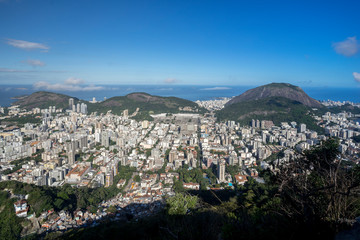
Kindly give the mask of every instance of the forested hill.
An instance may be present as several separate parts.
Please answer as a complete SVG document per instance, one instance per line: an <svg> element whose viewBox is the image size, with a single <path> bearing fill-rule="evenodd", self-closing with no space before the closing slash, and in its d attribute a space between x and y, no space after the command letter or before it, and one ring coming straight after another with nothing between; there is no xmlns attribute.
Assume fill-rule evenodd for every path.
<svg viewBox="0 0 360 240"><path fill-rule="evenodd" d="M74 100L75 105L79 100L78 98L69 96L67 95L57 93L44 91L41 91L33 93L30 95L22 98L14 103L16 105L20 105L20 107L30 110L33 108L47 108L50 106L56 106L56 108L62 108L64 109L69 107L69 99L71 98L75 99Z"/></svg>
<svg viewBox="0 0 360 240"><path fill-rule="evenodd" d="M316 124L315 120L312 116L312 114L318 114L318 110L314 110L311 108L299 102L282 97L270 97L262 99L245 102L240 102L232 104L217 112L216 114L218 121L234 120L239 122L244 125L249 125L252 119L265 120L270 120L274 122L274 124L279 126L281 122L289 122L294 121L298 123L305 123L309 129L317 131L318 133L322 133L324 130Z"/></svg>
<svg viewBox="0 0 360 240"><path fill-rule="evenodd" d="M240 122L241 124L248 125L252 119L265 120L270 120L276 125L280 125L281 122L289 122L294 121L298 123L305 123L309 129L314 130L320 133L324 131L321 127L317 126L316 122L312 116L313 115L320 115L326 111L326 109L321 103L310 97L299 87L286 83L272 83L270 84L251 89L229 101L224 108L216 113L217 118L219 121L232 120Z"/></svg>
<svg viewBox="0 0 360 240"><path fill-rule="evenodd" d="M131 113L135 112L138 107L140 112L140 114L144 115L160 113L178 113L182 112L197 113L202 113L206 111L205 109L200 107L195 103L191 101L175 97L164 97L156 96L140 92L132 93L125 96L119 96L110 98L102 102L88 105L89 111L105 112L111 110L114 114L119 114L126 109Z"/></svg>
<svg viewBox="0 0 360 240"><path fill-rule="evenodd" d="M179 113L183 112L190 113L202 113L206 112L206 109L200 107L195 103L191 101L175 97L162 97L140 92L129 94L125 96L119 96L113 97L101 102L96 103L92 103L73 97L67 95L50 92L40 91L41 92L36 92L19 100L15 104L27 109L37 108L47 108L50 106L56 106L56 108L60 108L67 109L69 105L69 98L73 98L76 105L79 102L83 102L87 104L89 113L93 112L104 113L111 110L114 114L121 114L125 109L129 109L129 114L134 113L138 107L139 110L138 117L143 118L149 118L149 114L155 113Z"/></svg>

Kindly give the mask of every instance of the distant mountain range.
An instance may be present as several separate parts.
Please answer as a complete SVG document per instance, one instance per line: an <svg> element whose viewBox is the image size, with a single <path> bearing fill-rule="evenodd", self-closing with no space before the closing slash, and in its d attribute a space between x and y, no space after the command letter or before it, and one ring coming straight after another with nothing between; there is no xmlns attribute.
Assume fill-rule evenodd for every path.
<svg viewBox="0 0 360 240"><path fill-rule="evenodd" d="M111 110L114 114L121 114L126 109L128 109L130 114L134 112L139 108L139 113L137 118L142 119L151 119L150 114L165 113L205 113L207 110L199 106L195 103L191 101L175 97L164 97L156 96L141 92L133 93L123 96L113 97L101 102L93 103L66 95L52 92L39 91L22 98L13 104L15 104L27 109L37 108L47 108L50 106L55 106L58 108L68 109L69 105L69 98L73 98L75 104L82 102L87 104L89 113L93 112L104 113Z"/></svg>
<svg viewBox="0 0 360 240"><path fill-rule="evenodd" d="M314 118L310 116L314 114L320 115L328 111L336 113L346 110L357 114L360 113L360 109L347 105L340 107L326 108L318 101L310 97L299 87L286 83L273 83L251 89L234 98L227 103L224 109L216 112L216 115L219 121L234 120L246 125L250 123L252 119L267 120L272 120L277 126L281 122L286 122L295 121L299 123L305 123L311 129L319 131L324 130L316 125ZM152 120L150 114L165 113L204 113L208 110L198 106L195 102L175 97L163 97L151 95L143 92L137 92L122 96L113 97L101 102L96 103L92 103L73 97L74 103L83 102L87 104L89 113L93 112L104 113L111 111L115 114L120 114L127 108L130 114L134 112L139 108L139 112L134 118L139 120L144 119ZM50 106L55 106L59 108L67 109L70 96L51 92L40 91L25 97L22 96L15 104L25 108L30 109L37 107L42 108L47 108Z"/></svg>

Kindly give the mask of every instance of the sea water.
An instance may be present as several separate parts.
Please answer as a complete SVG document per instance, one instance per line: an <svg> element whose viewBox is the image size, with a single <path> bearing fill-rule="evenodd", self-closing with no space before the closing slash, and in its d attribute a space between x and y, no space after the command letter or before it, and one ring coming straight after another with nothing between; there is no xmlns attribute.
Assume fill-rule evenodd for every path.
<svg viewBox="0 0 360 240"><path fill-rule="evenodd" d="M192 101L201 100L211 100L223 97L231 97L239 95L256 86L210 86L188 85L104 85L102 90L92 91L52 91L55 92L64 94L84 100L89 101L95 97L97 101L102 101L104 98L108 98L116 96L123 96L135 92L145 92L154 95L167 97L172 96L187 99ZM349 101L359 103L360 101L360 88L340 88L328 87L324 88L316 87L304 87L304 91L311 97L318 100ZM35 89L30 85L0 85L0 106L9 106L17 100L15 99L11 99L18 96L27 95L40 90L39 89Z"/></svg>

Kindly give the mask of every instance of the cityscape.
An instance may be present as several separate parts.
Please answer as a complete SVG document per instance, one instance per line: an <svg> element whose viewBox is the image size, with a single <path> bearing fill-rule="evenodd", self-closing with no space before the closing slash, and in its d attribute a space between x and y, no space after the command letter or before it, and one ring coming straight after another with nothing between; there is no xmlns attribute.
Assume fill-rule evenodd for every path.
<svg viewBox="0 0 360 240"><path fill-rule="evenodd" d="M360 64L359 17L360 1L260 1L172 1L152 0L92 1L0 0L0 240L97 240L101 239L212 240L298 240L309 239L360 240Z"/></svg>
<svg viewBox="0 0 360 240"><path fill-rule="evenodd" d="M12 198L18 199L14 204L14 211L18 217L29 219L31 223L22 234L62 231L87 226L96 226L106 219L114 221L125 218L129 212L135 218L142 218L158 212L167 204L163 200L174 195L180 190L201 190L216 191L234 188L239 185L244 185L250 178L263 184L264 180L258 173L265 169L276 171L278 167L294 159L296 154L308 150L330 137L337 137L340 141L339 150L343 161L359 164L360 143L353 138L360 136L360 124L352 119L360 116L349 112L333 113L327 112L320 117L314 116L318 124L325 130L323 135L307 128L306 124L299 122L283 122L277 126L271 121L253 119L249 125L242 126L236 121L217 122L213 111L223 109L230 98L195 102L210 111L206 114L186 113L168 114L164 113L152 115L154 121L137 121L131 118L127 109L120 115L115 115L110 112L104 114L88 113L86 103L74 103L74 99L69 97L68 108L59 110L54 106L44 109L34 108L29 111L17 105L8 107L7 113L0 117L1 121L17 116L21 117L35 116L41 120L41 124L24 123L22 127L1 125L0 142L1 181L16 181L39 186L62 187L69 184L74 188L109 188L114 185L118 190L114 196L101 202L91 209L70 211L49 209L39 213L30 210L27 200L29 195L16 194L9 189ZM321 103L328 107L343 106L341 102L328 101ZM119 172L126 168L131 173L125 176ZM348 102L354 107L358 107L355 103ZM184 176L184 171L191 173Z"/></svg>

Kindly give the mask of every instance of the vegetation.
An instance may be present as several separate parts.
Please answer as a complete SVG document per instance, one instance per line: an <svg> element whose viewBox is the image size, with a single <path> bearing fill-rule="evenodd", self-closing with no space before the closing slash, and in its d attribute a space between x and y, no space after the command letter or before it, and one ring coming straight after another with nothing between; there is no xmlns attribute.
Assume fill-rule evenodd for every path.
<svg viewBox="0 0 360 240"><path fill-rule="evenodd" d="M181 110L178 108L190 107L193 109L197 109L198 113L202 113L206 111L204 108L200 108L197 104L191 101L179 98L173 97L165 97L153 96L146 93L134 93L124 96L119 96L110 98L105 101L98 103L88 104L88 112L94 112L105 113L111 110L112 113L120 115L127 108L130 114L134 113L138 107L139 111L133 118L137 120L152 120L154 119L150 116L150 112L156 114L165 112L169 113L190 112L185 110Z"/></svg>
<svg viewBox="0 0 360 240"><path fill-rule="evenodd" d="M349 104L344 104L346 105L340 106L328 107L327 110L328 111L332 113L333 113L337 114L345 111L346 112L351 112L353 114L360 114L360 108L358 107L353 106Z"/></svg>
<svg viewBox="0 0 360 240"><path fill-rule="evenodd" d="M210 153L220 155L225 155L227 154L223 151L220 151L210 150Z"/></svg>
<svg viewBox="0 0 360 240"><path fill-rule="evenodd" d="M315 236L319 239L333 239L335 234L348 226L344 220L352 219L360 214L360 200L359 196L360 178L360 168L346 169L342 168L337 158L338 152L338 143L332 139L325 142L302 155L298 155L297 159L285 166L279 166L279 171L276 175L269 171L265 171L261 174L267 183L262 184L250 178L244 185L234 190L218 191L191 191L166 199L167 206L165 210L152 217L129 222L107 223L97 227L84 230L72 230L60 237L67 239L115 239L119 238L134 239L298 239L311 238Z"/></svg>
<svg viewBox="0 0 360 240"><path fill-rule="evenodd" d="M22 228L21 225L21 219L17 217L16 217L13 204L16 200L17 199L10 199L9 197L9 193L5 191L0 191L0 239L19 239Z"/></svg>
<svg viewBox="0 0 360 240"><path fill-rule="evenodd" d="M290 217L298 219L299 223L311 227L312 225L317 226L325 223L337 230L341 226L339 221L343 219L352 219L360 215L360 200L359 196L360 176L360 168L351 169L350 171L342 166L342 162L337 157L339 153L338 148L338 140L331 139L319 146L314 147L311 151L307 151L304 155L287 165L281 167L280 171L275 178L275 183L281 186L279 193L282 199L286 199L286 204L283 205L283 211ZM297 172L299 174L288 174Z"/></svg>
<svg viewBox="0 0 360 240"><path fill-rule="evenodd" d="M354 136L353 139L356 143L360 143L360 135L356 136Z"/></svg>
<svg viewBox="0 0 360 240"><path fill-rule="evenodd" d="M26 123L30 123L37 124L41 123L42 119L38 117L41 115L31 115L29 116L13 117L2 120L1 124L18 124L22 126L26 124Z"/></svg>
<svg viewBox="0 0 360 240"><path fill-rule="evenodd" d="M19 100L19 101L15 102L16 105L20 105L20 107L25 108L29 110L37 107L43 109L43 108L47 108L51 106L56 106L56 108L68 109L69 105L69 98L71 98L72 97L62 94L56 93L43 91L39 91L32 94ZM75 105L79 102L79 99L73 97Z"/></svg>
<svg viewBox="0 0 360 240"><path fill-rule="evenodd" d="M278 171L275 175L269 169L261 173L266 183L260 183L251 178L242 186L238 186L234 190L212 191L187 191L166 199L166 208L152 217L124 222L108 222L96 227L83 229L73 229L60 236L55 233L47 235L48 239L54 238L73 239L179 239L299 239L310 238L315 236L319 239L333 239L336 233L348 227L347 222L360 215L360 167L345 168L339 158L338 144L337 140L331 139L317 146L292 160L286 165L277 166ZM31 193L28 200L32 209L37 213L50 208L60 209L61 207L72 209L94 206L93 204L109 197L116 192L112 187L92 189L76 188L66 185L61 188L40 187L11 181L0 183L0 189L6 188L11 189L16 193ZM21 229L17 224L20 219L11 216L11 201L3 190L0 194L0 205L9 204L8 213L0 210L1 220L0 231L2 239L9 239L18 237ZM174 184L180 184L184 181L202 181L203 177L201 169L186 171L186 167L179 170L181 180ZM118 172L127 173L130 178L133 171L128 167L121 167ZM207 174L211 178L211 169L207 169ZM229 169L228 172L236 172L238 169Z"/></svg>
<svg viewBox="0 0 360 240"><path fill-rule="evenodd" d="M182 185L183 182L188 183L192 182L195 183L199 183L201 189L206 189L206 187L210 184L209 179L203 177L203 172L204 171L199 168L193 168L189 170L188 166L186 164L184 167L177 170L177 171L179 174L179 181L182 187ZM183 188L178 186L176 188L175 186L175 191L178 190L182 191L184 189ZM215 184L216 182L216 177L214 182L211 183Z"/></svg>
<svg viewBox="0 0 360 240"><path fill-rule="evenodd" d="M136 182L141 182L141 179L139 175L134 176L134 179L132 179Z"/></svg>
<svg viewBox="0 0 360 240"><path fill-rule="evenodd" d="M17 171L21 168L22 164L24 164L32 160L36 161L34 162L38 162L42 161L41 155L44 151L44 149L39 149L41 150L36 150L38 151L31 156L33 157L28 157L17 160L10 162L10 164L15 165L13 169L9 169L2 171L2 174L5 175L13 173Z"/></svg>
<svg viewBox="0 0 360 240"><path fill-rule="evenodd" d="M227 165L225 169L226 172L230 174L232 178L232 182L235 182L235 175L239 173L241 169L240 166L236 165Z"/></svg>
<svg viewBox="0 0 360 240"><path fill-rule="evenodd" d="M127 166L119 166L119 173L114 178L114 184L108 188L100 187L93 189L87 187L73 188L70 184L66 184L61 187L38 186L14 181L8 181L0 182L0 190L7 189L11 189L16 194L29 194L28 202L30 206L30 212L35 212L37 216L44 211L52 209L58 210L66 210L73 211L77 209L85 209L97 206L102 201L113 197L121 191L116 185L120 179L126 179L127 181L131 178L132 174L135 170L134 168Z"/></svg>
<svg viewBox="0 0 360 240"><path fill-rule="evenodd" d="M264 87L277 88L286 88L284 89L290 88L296 91L299 91L299 88L296 86L286 83L269 83L271 84L264 85Z"/></svg>
<svg viewBox="0 0 360 240"><path fill-rule="evenodd" d="M320 134L324 133L324 129L318 126L315 120L311 115L316 113L310 108L304 105L299 102L285 98L281 97L271 97L252 101L235 103L228 106L221 110L216 113L217 119L220 121L232 120L237 121L244 125L249 125L252 119L266 120L270 120L274 122L274 124L279 126L281 122L288 122L295 121L298 123L302 123L306 124L309 129L316 131Z"/></svg>
<svg viewBox="0 0 360 240"><path fill-rule="evenodd" d="M130 114L134 113L138 107L139 111L133 118L137 120L153 120L149 113L154 114L166 112L169 113L190 112L194 111L197 113L203 113L207 111L205 108L200 107L195 103L191 101L175 97L165 97L155 96L145 93L132 93L125 96L121 96L113 97L101 102L96 103L92 103L74 98L74 104L81 102L87 103L89 113L93 112L104 113L110 111L115 114L121 115L124 110L128 109ZM16 102L20 106L27 109L31 109L36 107L41 108L47 108L50 106L55 106L58 108L67 109L71 97L63 94L41 91L40 92L36 92ZM193 109L191 110L187 109L186 107Z"/></svg>
<svg viewBox="0 0 360 240"><path fill-rule="evenodd" d="M171 197L166 200L167 206L167 213L170 215L185 215L189 211L195 208L198 202L198 197L187 194L177 193L175 196Z"/></svg>
<svg viewBox="0 0 360 240"><path fill-rule="evenodd" d="M280 151L276 153L274 153L265 159L263 160L266 162L271 163L275 161L276 160L280 159L284 157L284 151Z"/></svg>
<svg viewBox="0 0 360 240"><path fill-rule="evenodd" d="M140 111L142 112L138 112L134 117L133 115L132 119L139 121L145 120L152 121L155 119L149 115L151 114L147 111Z"/></svg>
<svg viewBox="0 0 360 240"><path fill-rule="evenodd" d="M228 102L226 106L240 102L248 102L273 97L279 97L286 98L291 101L296 101L308 107L323 108L321 103L310 97L300 88L296 86L286 83L272 83L265 85L261 86L251 89L240 95L235 97Z"/></svg>
<svg viewBox="0 0 360 240"><path fill-rule="evenodd" d="M26 219L16 217L13 204L17 199L15 198L9 199L9 193L3 189L9 189L15 194L30 194L27 200L30 207L29 213L34 213L37 217L43 212L52 209L58 211L63 210L67 210L71 212L77 209L87 209L93 212L96 212L99 203L114 196L122 190L117 188L116 185L120 179L124 179L129 180L136 169L128 166L119 166L119 173L115 176L113 185L108 188L101 187L93 189L85 187L75 188L67 184L66 184L61 187L38 186L14 181L6 181L0 182L0 239L19 239L22 228L21 223L25 223ZM27 159L17 160L17 163L20 164ZM114 211L111 207L109 211ZM36 236L31 236L35 239L36 239Z"/></svg>

